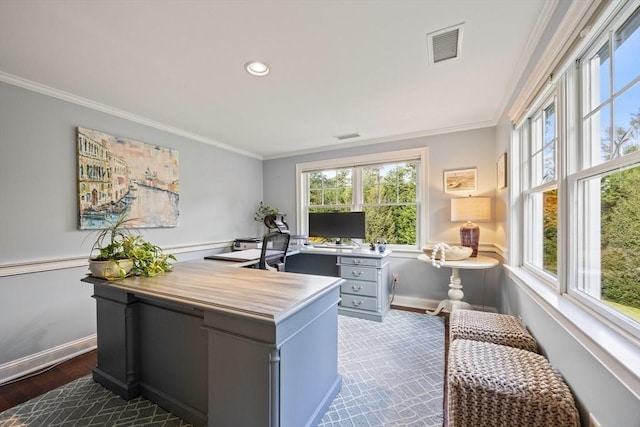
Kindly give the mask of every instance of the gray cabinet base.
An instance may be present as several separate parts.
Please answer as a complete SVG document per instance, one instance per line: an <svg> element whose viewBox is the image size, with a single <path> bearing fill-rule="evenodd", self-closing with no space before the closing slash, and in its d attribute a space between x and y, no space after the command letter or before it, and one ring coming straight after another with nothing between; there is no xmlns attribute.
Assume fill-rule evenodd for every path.
<svg viewBox="0 0 640 427"><path fill-rule="evenodd" d="M254 426L287 427L316 426L341 388L341 378L337 371L337 319L339 287L334 288L287 317L278 321L227 311L213 311L133 294L109 286L94 285L94 297L97 303L98 337L98 365L93 372L94 380L127 400L141 395L195 426Z"/></svg>

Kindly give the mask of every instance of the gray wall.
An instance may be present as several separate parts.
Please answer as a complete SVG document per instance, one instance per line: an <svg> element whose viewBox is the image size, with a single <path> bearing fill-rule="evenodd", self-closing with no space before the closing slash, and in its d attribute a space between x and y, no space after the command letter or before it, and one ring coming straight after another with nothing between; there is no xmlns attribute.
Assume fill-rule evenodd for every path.
<svg viewBox="0 0 640 427"><path fill-rule="evenodd" d="M114 116L4 83L0 83L0 268L19 263L39 263L77 257L88 257L92 241L92 232L78 230L76 126L81 126L140 141L168 147L179 151L180 211L178 228L142 229L144 237L161 246L182 248L180 259L202 256L200 252L188 253L190 245L215 246L236 237L255 234L257 228L252 216L262 196L262 161L198 142ZM0 277L0 365L95 334L95 306L89 286L79 281L87 271L86 266L66 269Z"/></svg>
<svg viewBox="0 0 640 427"><path fill-rule="evenodd" d="M620 427L640 427L640 400L630 391L587 349L540 305L529 296L515 283L506 276L501 279L498 298L500 302L498 306L499 311L519 316L538 342L542 351L551 363L561 374L573 393L581 418L582 425L587 427L591 412L603 427L613 426Z"/></svg>
<svg viewBox="0 0 640 427"><path fill-rule="evenodd" d="M295 170L297 163L423 147L428 147L429 155L428 173L429 199L429 231L428 242L421 243L444 241L454 243L459 242L459 223L450 222L450 199L464 196L468 194L443 193L443 170L478 167L478 190L470 194L494 197L496 184L495 128L486 128L468 131L422 137L310 154L268 160L264 161L264 192L265 202L286 212L289 224L294 230L296 225ZM416 260L420 252L391 254L391 273L400 274L394 304L418 307L434 308L440 300L447 299L448 283L451 271L447 269L437 269L426 263ZM495 291L501 269L495 268L488 271L461 271L466 301L480 308L484 307L490 309L495 307ZM495 222L479 223L481 230L480 244L492 244L495 240ZM490 256L500 258L496 253L485 253Z"/></svg>

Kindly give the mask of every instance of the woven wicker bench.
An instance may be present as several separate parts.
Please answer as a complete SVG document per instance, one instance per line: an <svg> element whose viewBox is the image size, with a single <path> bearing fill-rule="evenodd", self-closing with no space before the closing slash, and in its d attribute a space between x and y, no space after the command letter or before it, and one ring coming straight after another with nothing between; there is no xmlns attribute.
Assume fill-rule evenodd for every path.
<svg viewBox="0 0 640 427"><path fill-rule="evenodd" d="M536 353L538 349L536 341L533 337L516 317L504 314L459 309L453 311L450 316L450 341L452 342L457 339L463 339L487 342L528 350Z"/></svg>
<svg viewBox="0 0 640 427"><path fill-rule="evenodd" d="M481 426L514 427L538 426L579 427L579 416L571 392L561 377L543 356L526 350L490 343L461 339L457 339L450 343L448 371L448 407L449 427L476 427Z"/></svg>

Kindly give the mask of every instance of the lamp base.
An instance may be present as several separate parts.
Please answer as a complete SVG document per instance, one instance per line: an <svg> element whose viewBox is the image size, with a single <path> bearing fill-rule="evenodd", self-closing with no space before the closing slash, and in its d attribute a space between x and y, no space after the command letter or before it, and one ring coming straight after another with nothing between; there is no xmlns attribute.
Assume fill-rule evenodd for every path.
<svg viewBox="0 0 640 427"><path fill-rule="evenodd" d="M460 227L460 235L461 245L472 248L472 253L469 257L477 257L479 240L480 231L479 227L475 224L470 221Z"/></svg>

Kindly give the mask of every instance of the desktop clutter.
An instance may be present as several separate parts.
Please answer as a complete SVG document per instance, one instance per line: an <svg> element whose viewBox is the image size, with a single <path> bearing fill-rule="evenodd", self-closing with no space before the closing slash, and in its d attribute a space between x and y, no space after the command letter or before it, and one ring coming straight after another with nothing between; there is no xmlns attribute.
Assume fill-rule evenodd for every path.
<svg viewBox="0 0 640 427"><path fill-rule="evenodd" d="M376 243L372 242L370 244L369 250L374 251L378 250L380 253L384 253L386 249L386 245L387 243L385 239L378 239Z"/></svg>

